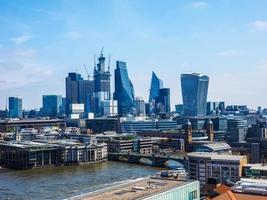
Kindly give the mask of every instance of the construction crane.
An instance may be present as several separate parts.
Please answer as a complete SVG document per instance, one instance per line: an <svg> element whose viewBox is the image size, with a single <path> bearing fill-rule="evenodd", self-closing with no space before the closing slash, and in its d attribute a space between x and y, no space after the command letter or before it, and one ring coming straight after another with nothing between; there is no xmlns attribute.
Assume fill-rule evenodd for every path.
<svg viewBox="0 0 267 200"><path fill-rule="evenodd" d="M85 64L84 63L84 67L88 78L89 81L90 79L90 75Z"/></svg>

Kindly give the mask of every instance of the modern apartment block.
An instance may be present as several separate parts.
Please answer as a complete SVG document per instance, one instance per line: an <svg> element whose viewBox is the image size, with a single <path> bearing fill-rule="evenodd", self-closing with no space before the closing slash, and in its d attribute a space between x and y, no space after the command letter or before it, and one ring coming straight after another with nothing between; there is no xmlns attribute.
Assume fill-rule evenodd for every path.
<svg viewBox="0 0 267 200"><path fill-rule="evenodd" d="M201 185L203 185L207 183L208 178L216 178L219 183L224 183L235 182L239 180L242 175L242 169L243 165L247 164L247 156L240 156L225 154L203 153L197 152L187 153L187 167L190 178L195 180L199 180Z"/></svg>

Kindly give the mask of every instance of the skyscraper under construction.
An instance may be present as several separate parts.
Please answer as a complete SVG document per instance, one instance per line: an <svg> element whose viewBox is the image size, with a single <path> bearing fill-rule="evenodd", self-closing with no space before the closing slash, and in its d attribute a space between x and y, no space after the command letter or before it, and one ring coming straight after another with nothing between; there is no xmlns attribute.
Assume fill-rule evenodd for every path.
<svg viewBox="0 0 267 200"><path fill-rule="evenodd" d="M111 99L110 86L110 67L108 63L108 68L106 72L105 65L105 58L103 55L103 50L102 50L98 59L98 62L96 66L94 66L94 89L95 109L95 115L97 116L101 116L103 113L103 101L109 100Z"/></svg>

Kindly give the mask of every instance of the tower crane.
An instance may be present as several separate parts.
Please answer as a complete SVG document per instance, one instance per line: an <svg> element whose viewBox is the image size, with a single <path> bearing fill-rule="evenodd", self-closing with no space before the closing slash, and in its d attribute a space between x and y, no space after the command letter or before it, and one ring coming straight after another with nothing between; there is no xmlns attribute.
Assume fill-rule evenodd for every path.
<svg viewBox="0 0 267 200"><path fill-rule="evenodd" d="M88 80L90 80L90 75L85 64L84 63L84 67L87 75Z"/></svg>

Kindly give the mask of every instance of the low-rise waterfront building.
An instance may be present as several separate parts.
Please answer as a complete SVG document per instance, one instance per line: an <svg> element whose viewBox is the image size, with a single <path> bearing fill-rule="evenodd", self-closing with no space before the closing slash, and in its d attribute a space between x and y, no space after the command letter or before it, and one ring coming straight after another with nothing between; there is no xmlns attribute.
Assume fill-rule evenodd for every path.
<svg viewBox="0 0 267 200"><path fill-rule="evenodd" d="M195 180L199 180L201 185L206 185L208 178L216 178L219 183L224 183L235 182L239 180L242 175L242 168L247 162L247 156L240 156L225 154L206 153L200 152L192 152L187 154L187 167L190 178Z"/></svg>
<svg viewBox="0 0 267 200"><path fill-rule="evenodd" d="M101 162L106 160L107 156L107 145L103 143L91 143L87 144L83 143L73 140L50 140L52 141L45 140L25 141L17 142L19 141L1 142L0 145L0 165L8 168L23 169L52 166L63 165L77 165L90 163L95 162Z"/></svg>
<svg viewBox="0 0 267 200"><path fill-rule="evenodd" d="M81 195L76 197L72 197L71 199L94 200L128 200L189 200L200 200L200 195L199 182L190 180L182 180L171 178L146 178L132 181L121 184L113 186L97 191Z"/></svg>
<svg viewBox="0 0 267 200"><path fill-rule="evenodd" d="M66 125L65 121L61 119L24 119L22 120L4 120L0 121L0 132L7 132L18 131L25 128L33 128L39 130L43 129L45 127L57 127L63 129L65 129Z"/></svg>

